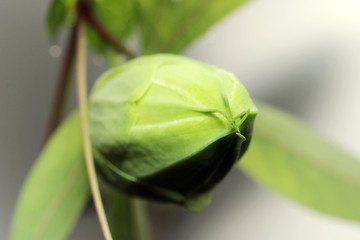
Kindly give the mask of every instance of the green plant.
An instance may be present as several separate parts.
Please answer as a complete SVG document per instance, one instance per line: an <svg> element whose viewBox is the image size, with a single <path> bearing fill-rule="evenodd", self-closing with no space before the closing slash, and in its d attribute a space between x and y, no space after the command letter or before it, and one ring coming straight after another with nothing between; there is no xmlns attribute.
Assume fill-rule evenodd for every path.
<svg viewBox="0 0 360 240"><path fill-rule="evenodd" d="M180 2L174 1L153 1L137 0L118 1L110 0L83 2L58 0L51 5L47 21L50 33L54 38L65 25L73 27L69 39L69 47L64 59L64 73L59 81L66 85L71 67L76 61L76 68L78 84L79 109L82 120L84 147L87 164L84 164L79 119L76 114L66 120L49 141L25 184L14 220L12 232L12 239L63 239L71 229L88 198L89 188L86 173L87 166L95 200L106 238L111 239L102 207L91 157L92 153L87 131L84 56L84 23L88 25L86 36L93 50L108 57L111 63L117 62L117 53L133 59L134 55L122 43L132 34L136 34L141 40L142 50L140 55L162 52L179 53L193 40L210 26L245 1L202 1L184 0ZM359 209L360 191L359 162L343 153L314 134L291 116L266 105L257 104L261 113L257 118L251 148L238 165L256 179L275 190L320 211L337 216L360 221ZM52 129L58 124L66 87L60 87L57 103L53 108ZM118 237L129 229L112 228L111 232L114 238L127 239ZM139 230L139 239L147 238L146 231ZM140 213L143 206L135 200L134 204ZM129 200L125 198L118 201L118 205L125 205ZM134 221L141 229L147 228L139 221ZM131 218L124 213L115 217ZM163 21L155 21L160 17Z"/></svg>

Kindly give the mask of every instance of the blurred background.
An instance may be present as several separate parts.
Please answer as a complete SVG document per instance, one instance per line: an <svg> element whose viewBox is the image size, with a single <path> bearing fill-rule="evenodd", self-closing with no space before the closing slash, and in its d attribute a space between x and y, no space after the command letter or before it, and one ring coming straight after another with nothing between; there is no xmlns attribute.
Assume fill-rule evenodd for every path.
<svg viewBox="0 0 360 240"><path fill-rule="evenodd" d="M234 72L247 88L253 98L274 104L295 114L318 132L350 153L360 158L360 14L360 0L253 0L242 8L235 11L192 45L184 54ZM0 0L0 239L6 239L16 198L26 175L41 149L62 47L51 44L44 30L43 21L48 2L44 0L21 1ZM171 240L197 240L201 239L214 240L222 239L231 240L296 239L360 240L360 223L330 217L316 212L273 193L258 185L235 168L216 191L211 206L201 213L194 214L172 206L166 206L155 213L154 218L158 239ZM70 239L102 239L94 210L88 208ZM93 81L106 67L105 61L97 56L89 56L89 78Z"/></svg>

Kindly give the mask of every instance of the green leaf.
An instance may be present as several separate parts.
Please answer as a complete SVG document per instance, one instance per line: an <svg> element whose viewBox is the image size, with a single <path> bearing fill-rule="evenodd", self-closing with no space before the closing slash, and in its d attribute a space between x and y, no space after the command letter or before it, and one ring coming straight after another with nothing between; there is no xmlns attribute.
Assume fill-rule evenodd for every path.
<svg viewBox="0 0 360 240"><path fill-rule="evenodd" d="M149 54L159 52L166 52L179 53L195 39L206 32L212 25L238 7L248 1L246 0L160 0L137 0L138 6L138 15L141 32L142 47L145 54Z"/></svg>
<svg viewBox="0 0 360 240"><path fill-rule="evenodd" d="M255 124L253 139L249 151L245 154L244 158L238 165L256 180L268 187L282 194L299 202L322 212L336 216L360 221L360 161L339 150L335 145L331 144L320 137L293 117L277 109L264 105L258 104L259 110L259 114Z"/></svg>
<svg viewBox="0 0 360 240"><path fill-rule="evenodd" d="M52 38L56 38L62 28L72 25L74 23L76 12L76 5L77 1L75 0L53 0L51 3L47 13L46 20L46 25L49 33Z"/></svg>
<svg viewBox="0 0 360 240"><path fill-rule="evenodd" d="M73 227L89 197L89 189L85 165L83 160L82 143L78 115L74 113L66 122L61 125L45 147L29 175L21 192L16 208L11 231L11 240L25 240L29 239L44 240L48 240L65 239Z"/></svg>
<svg viewBox="0 0 360 240"><path fill-rule="evenodd" d="M131 33L133 26L135 18L135 2L132 0L94 0L92 3L92 8L94 16L113 37L120 42L123 42ZM87 29L87 34L89 41L89 43L94 50L101 53L105 53L110 46L89 26Z"/></svg>

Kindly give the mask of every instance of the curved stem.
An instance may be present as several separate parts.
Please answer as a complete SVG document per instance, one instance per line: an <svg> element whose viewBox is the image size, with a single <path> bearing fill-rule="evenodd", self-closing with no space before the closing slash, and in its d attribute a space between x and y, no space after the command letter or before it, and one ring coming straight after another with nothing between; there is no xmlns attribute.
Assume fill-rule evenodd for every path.
<svg viewBox="0 0 360 240"><path fill-rule="evenodd" d="M91 190L97 213L104 237L107 240L112 240L111 232L110 231L105 212L100 193L92 154L87 121L87 111L86 107L87 103L86 84L86 64L85 55L86 55L84 31L84 21L80 13L76 26L76 72L77 94L81 125L83 144L85 159L86 166Z"/></svg>

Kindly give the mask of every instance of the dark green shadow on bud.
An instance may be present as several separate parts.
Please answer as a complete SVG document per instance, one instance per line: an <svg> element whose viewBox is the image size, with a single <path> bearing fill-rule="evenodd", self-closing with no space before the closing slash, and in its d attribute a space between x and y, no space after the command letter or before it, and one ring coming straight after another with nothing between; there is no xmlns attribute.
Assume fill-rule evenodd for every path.
<svg viewBox="0 0 360 240"><path fill-rule="evenodd" d="M161 186L165 188L172 189L175 191L180 193L187 198L209 191L214 186L216 182L220 181L232 167L238 158L240 152L241 140L235 133L234 133L219 139L208 146L204 149L192 156L181 160L174 164L156 173L141 179L141 181L147 182L157 186Z"/></svg>
<svg viewBox="0 0 360 240"><path fill-rule="evenodd" d="M164 202L170 202L185 206L192 211L199 211L206 207L210 202L211 192L215 185L223 179L240 157L244 154L248 147L250 142L255 114L249 114L243 123L240 125L239 130L245 138L239 137L236 133L232 133L217 140L197 153L191 156L178 161L174 164L159 171L151 175L141 178L136 178L128 174L112 163L98 151L93 150L98 170L105 180L117 188L131 195L142 197L146 199Z"/></svg>

